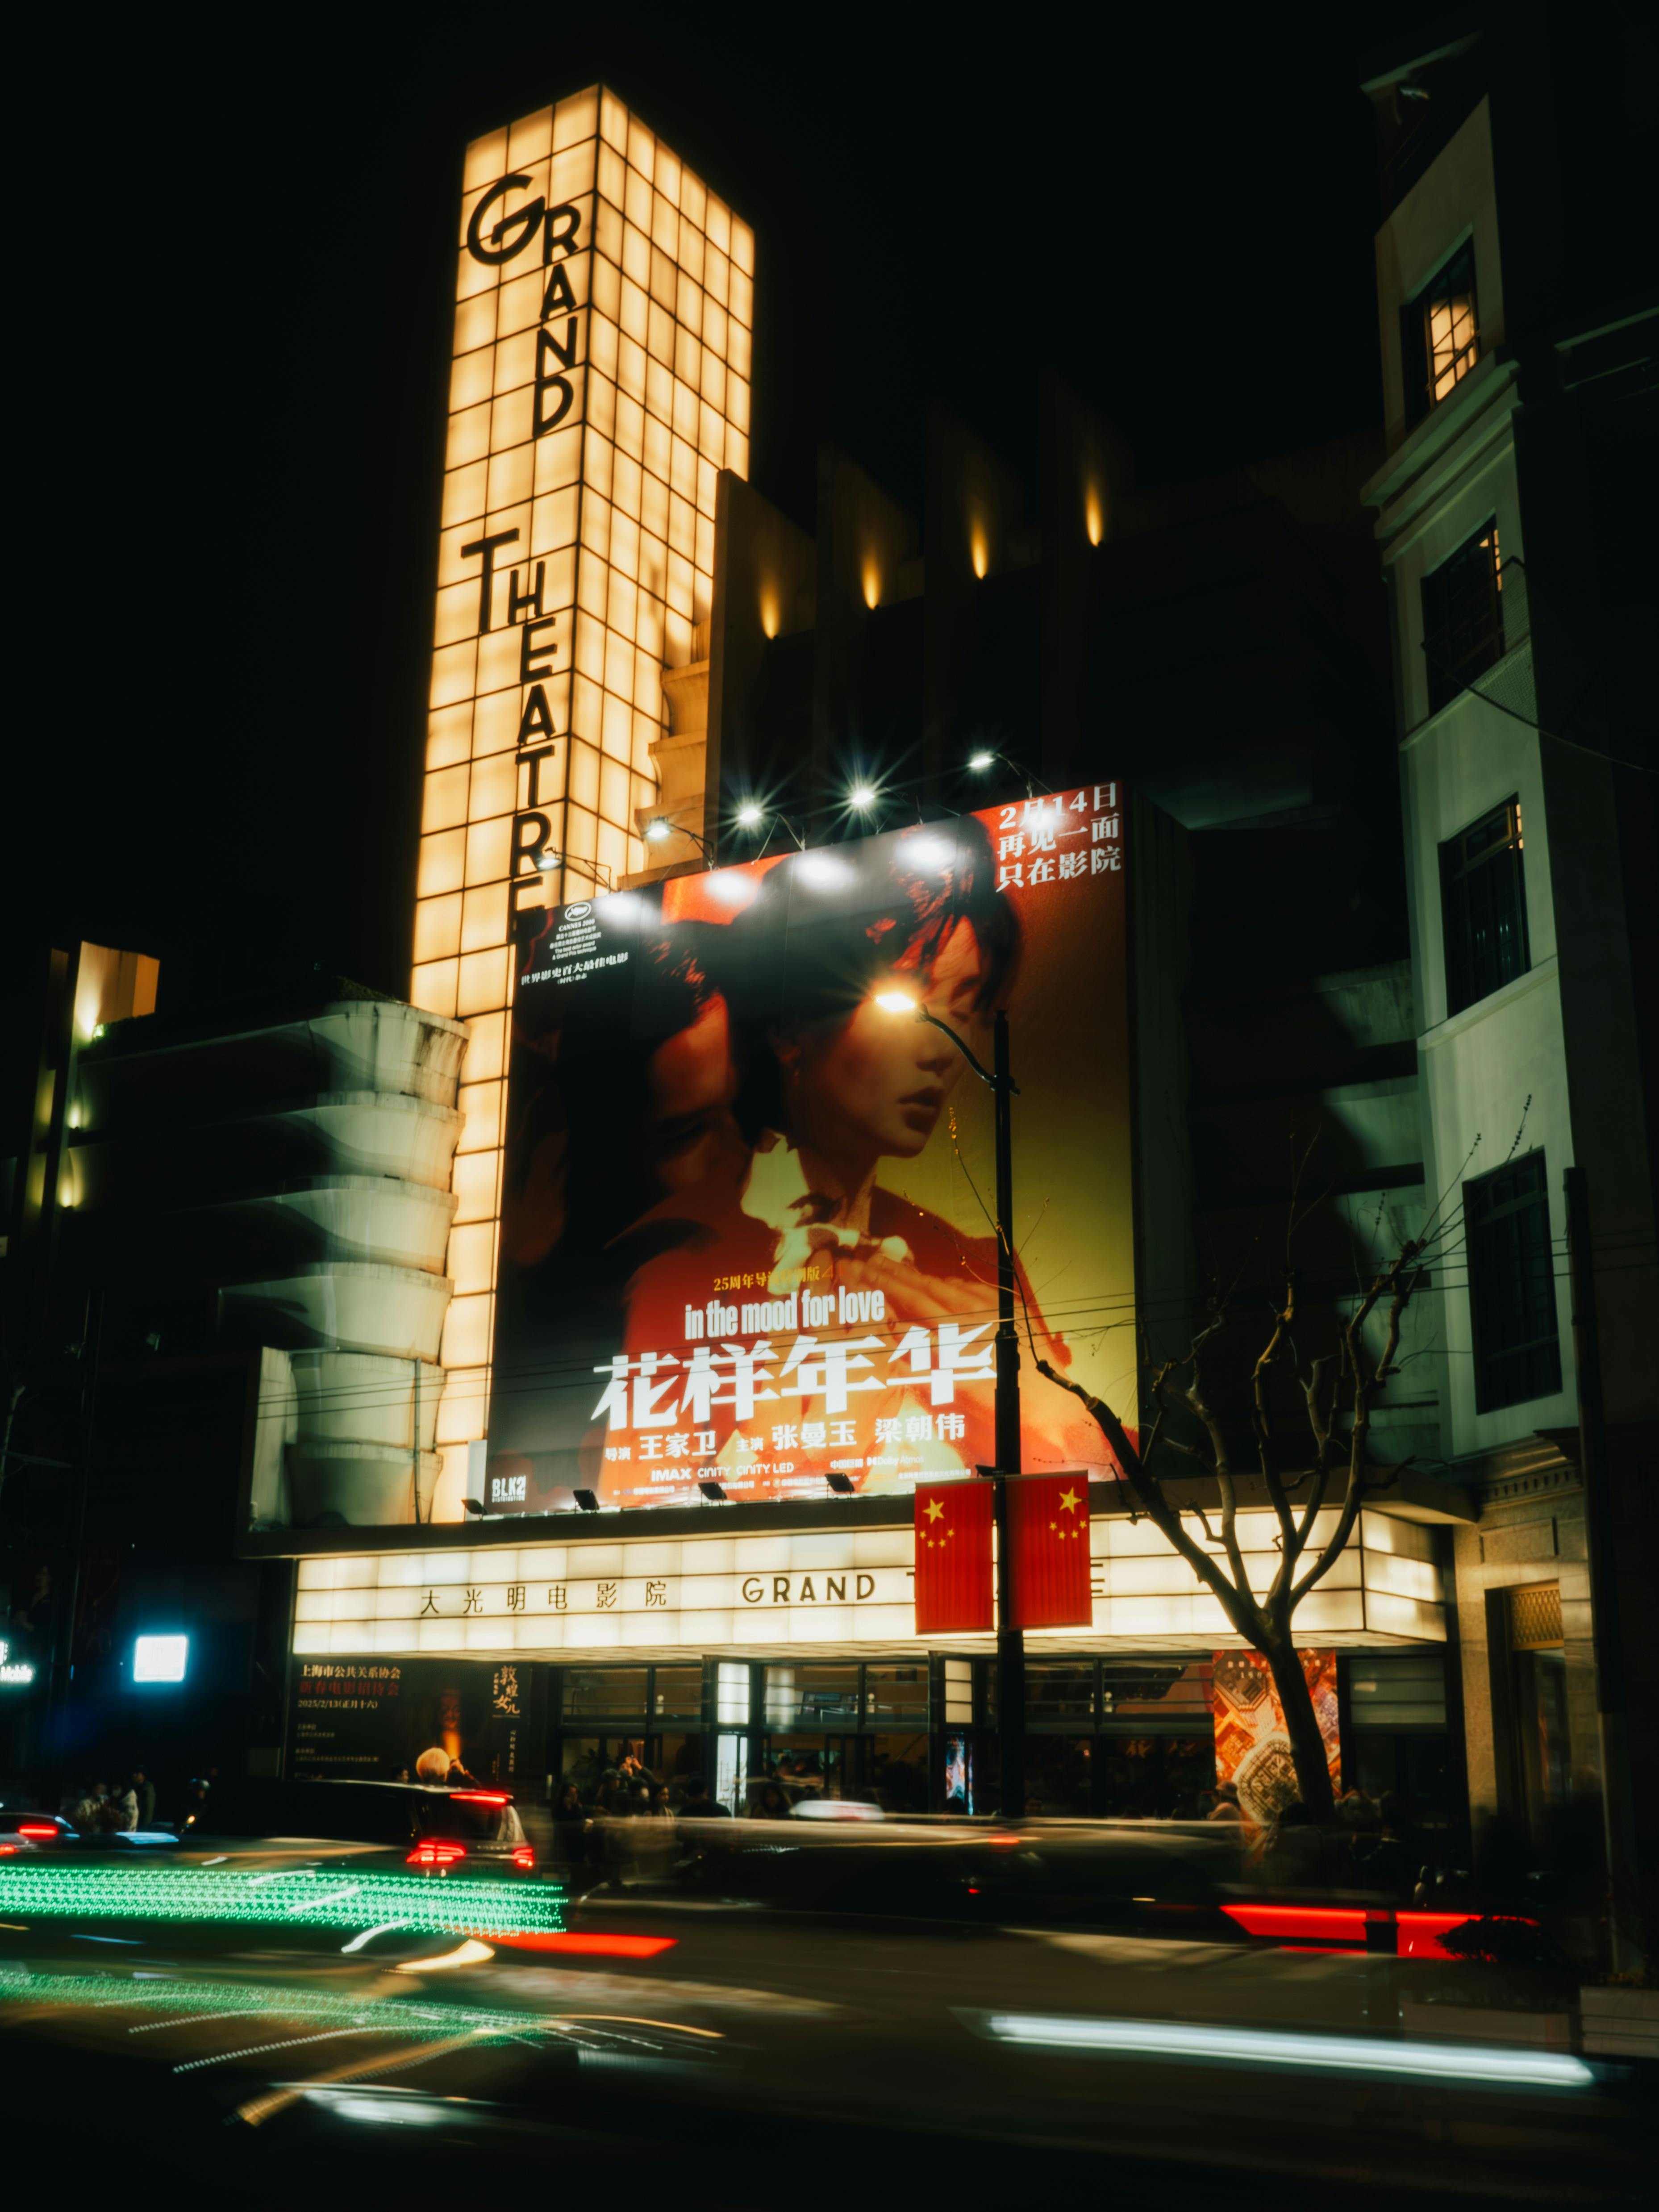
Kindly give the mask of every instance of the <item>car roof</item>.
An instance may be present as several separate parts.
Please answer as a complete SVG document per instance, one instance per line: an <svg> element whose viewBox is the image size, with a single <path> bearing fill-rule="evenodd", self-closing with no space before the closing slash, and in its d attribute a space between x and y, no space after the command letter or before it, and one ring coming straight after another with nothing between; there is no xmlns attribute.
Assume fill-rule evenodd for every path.
<svg viewBox="0 0 1659 2212"><path fill-rule="evenodd" d="M444 1799L482 1794L505 1802L514 1802L514 1793L492 1784L470 1784L461 1790L453 1790L447 1785L343 1778L296 1778L291 1781L275 1777L251 1777L244 1779L253 1786L267 1784L272 1787L366 1790ZM241 1780L233 1786L244 1786Z"/></svg>

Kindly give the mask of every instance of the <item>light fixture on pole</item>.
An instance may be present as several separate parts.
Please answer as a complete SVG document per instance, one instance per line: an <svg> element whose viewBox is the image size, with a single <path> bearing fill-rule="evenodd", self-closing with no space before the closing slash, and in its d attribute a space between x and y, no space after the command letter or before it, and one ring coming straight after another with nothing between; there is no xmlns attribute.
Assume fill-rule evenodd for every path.
<svg viewBox="0 0 1659 2212"><path fill-rule="evenodd" d="M586 876L595 887L608 892L615 889L608 866L596 861L581 860L556 851L544 851L536 857L536 868L544 872L551 872L562 867Z"/></svg>
<svg viewBox="0 0 1659 2212"><path fill-rule="evenodd" d="M799 851L806 851L806 837L794 823L779 812L763 808L759 803L751 799L744 803L738 811L737 820L739 827L752 830L766 823L766 835L754 857L763 858L770 843L773 827L780 826L783 829Z"/></svg>
<svg viewBox="0 0 1659 2212"><path fill-rule="evenodd" d="M669 821L668 817L659 816L647 823L643 832L643 840L648 844L662 844L676 835L683 836L698 847L708 869L714 866L713 844L704 836L684 824Z"/></svg>
<svg viewBox="0 0 1659 2212"><path fill-rule="evenodd" d="M1004 1820L1021 1818L1024 1809L1025 1662L1023 1629L1012 1626L1012 1574L1006 1480L1021 1473L1018 1351L1014 1312L1016 1290L1012 1234L1011 1099L1019 1089L1011 1074L1006 1011L1000 1007L993 1012L993 1067L988 1070L963 1037L902 988L892 988L878 994L874 1003L882 1010L935 1028L949 1039L981 1081L993 1090L995 1105L995 1215L998 1275L998 1325L995 1340L994 1410L994 1468L980 1470L992 1480L997 1544L996 1586L997 1619L996 1680L1000 1771L1000 1814Z"/></svg>
<svg viewBox="0 0 1659 2212"><path fill-rule="evenodd" d="M1028 799L1034 799L1039 795L1054 796L1053 789L1021 763L999 750L981 747L969 757L966 765L971 773L983 774L1000 763L1024 783Z"/></svg>

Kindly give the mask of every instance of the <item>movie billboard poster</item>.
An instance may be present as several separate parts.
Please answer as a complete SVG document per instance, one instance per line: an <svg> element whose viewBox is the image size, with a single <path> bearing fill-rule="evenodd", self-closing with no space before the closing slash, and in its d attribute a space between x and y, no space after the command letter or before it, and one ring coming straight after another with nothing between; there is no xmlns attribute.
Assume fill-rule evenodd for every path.
<svg viewBox="0 0 1659 2212"><path fill-rule="evenodd" d="M1266 1657L1253 1650L1218 1652L1214 1656L1212 1679L1216 1780L1236 1783L1243 1823L1254 1832L1270 1826L1284 1805L1298 1796L1291 1748L1279 1700ZM1324 1743L1334 1790L1340 1795L1340 1763L1336 1652L1327 1649L1298 1651Z"/></svg>
<svg viewBox="0 0 1659 2212"><path fill-rule="evenodd" d="M860 1492L904 1489L992 1462L996 1273L993 1097L950 1039L908 1010L917 1006L948 1024L988 1066L995 1009L1010 1017L1024 1468L1110 1473L1104 1440L1079 1401L1036 1373L1031 1348L1134 1418L1135 1350L1123 842L1119 787L1102 784L538 912L520 956L513 1032L486 1505L492 1511L563 1509L578 1486L618 1507L696 1501L702 1481L740 1501L823 1494L832 1473Z"/></svg>
<svg viewBox="0 0 1659 2212"><path fill-rule="evenodd" d="M287 1771L297 1778L395 1780L432 1778L434 1759L455 1766L469 1780L510 1784L527 1779L540 1754L543 1736L533 1705L532 1669L517 1662L459 1662L452 1658L427 1659L331 1656L306 1659L296 1665Z"/></svg>

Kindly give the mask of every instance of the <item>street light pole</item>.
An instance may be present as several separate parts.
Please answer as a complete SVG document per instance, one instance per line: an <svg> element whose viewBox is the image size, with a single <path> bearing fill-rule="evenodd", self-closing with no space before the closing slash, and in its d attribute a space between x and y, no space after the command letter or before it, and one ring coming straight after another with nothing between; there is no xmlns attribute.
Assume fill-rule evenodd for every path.
<svg viewBox="0 0 1659 2212"><path fill-rule="evenodd" d="M1015 1274L1012 1236L1011 1075L1006 1012L998 1008L994 1018L995 1127L995 1198L998 1254L998 1327L995 1342L995 1462L994 1508L997 1542L997 1708L1000 1758L1000 1812L1003 1820L1019 1820L1024 1811L1025 1662L1023 1630L1012 1624L1013 1607L1007 1479L1021 1471L1018 1346L1014 1318Z"/></svg>
<svg viewBox="0 0 1659 2212"><path fill-rule="evenodd" d="M1012 1236L1012 1097L1018 1091L1011 1074L1007 1012L999 1008L994 1014L994 1066L988 1071L956 1030L896 991L885 1000L890 1011L911 1010L915 1019L941 1030L994 1093L995 1103L995 1205L998 1255L998 1326L995 1340L994 1468L986 1471L994 1485L994 1514L997 1540L996 1593L997 1625L996 1698L1000 1759L999 1812L1005 1820L1021 1819L1024 1809L1025 1683L1024 1630L1011 1625L1013 1607L1007 1480L1021 1472L1018 1345L1015 1318L1016 1278Z"/></svg>

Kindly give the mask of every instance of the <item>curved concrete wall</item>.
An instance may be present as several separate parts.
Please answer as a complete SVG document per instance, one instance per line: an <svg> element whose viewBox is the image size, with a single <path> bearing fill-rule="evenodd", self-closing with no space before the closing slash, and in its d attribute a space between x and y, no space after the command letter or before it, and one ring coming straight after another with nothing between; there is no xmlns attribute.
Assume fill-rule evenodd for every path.
<svg viewBox="0 0 1659 2212"><path fill-rule="evenodd" d="M295 1441L319 1446L343 1440L410 1452L418 1425L420 1450L429 1453L434 1449L443 1370L434 1364L420 1364L417 1411L416 1362L382 1355L315 1348L294 1351L288 1356L295 1402Z"/></svg>
<svg viewBox="0 0 1659 2212"><path fill-rule="evenodd" d="M453 1193L395 1177L342 1175L292 1178L266 1189L237 1193L219 1200L159 1206L142 1204L109 1206L84 1217L81 1226L112 1279L190 1275L230 1276L323 1261L368 1261L441 1273L455 1200Z"/></svg>
<svg viewBox="0 0 1659 2212"><path fill-rule="evenodd" d="M429 1519L432 1492L441 1462L436 1453L415 1455L381 1446L346 1442L322 1443L300 1440L286 1446L286 1460L290 1510L294 1525L303 1526L333 1521L360 1526L396 1525Z"/></svg>
<svg viewBox="0 0 1659 2212"><path fill-rule="evenodd" d="M465 1024L393 1002L363 1000L332 1001L305 1014L265 1025L221 1030L168 1022L161 1032L124 1024L83 1048L77 1068L77 1098L83 1127L155 1121L334 1091L369 1091L407 1095L439 1106L453 1106L468 1036Z"/></svg>
<svg viewBox="0 0 1659 2212"><path fill-rule="evenodd" d="M72 1210L65 1218L92 1273L141 1315L160 1298L175 1312L206 1307L216 1343L260 1348L260 1381L250 1508L258 1523L404 1523L428 1517L442 1460L435 1449L444 1374L437 1358L453 1285L443 1269L453 1215L452 1162L465 1121L454 1104L469 1034L465 1024L335 984L302 1012L228 1026L222 1016L128 1021L88 1043L79 1060L65 1180Z"/></svg>
<svg viewBox="0 0 1659 2212"><path fill-rule="evenodd" d="M72 1146L70 1165L74 1205L85 1209L176 1194L197 1197L245 1190L251 1178L288 1181L338 1174L398 1177L447 1192L453 1157L465 1119L459 1112L397 1093L356 1091L321 1094L280 1109L83 1135Z"/></svg>
<svg viewBox="0 0 1659 2212"><path fill-rule="evenodd" d="M436 1363L444 1320L453 1288L450 1279L413 1270L368 1264L325 1262L297 1268L283 1277L219 1285L217 1294L222 1340L228 1344L368 1352Z"/></svg>

